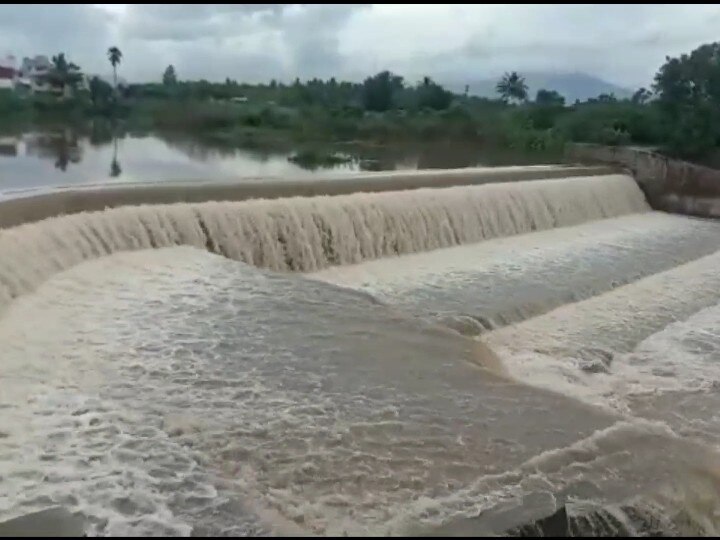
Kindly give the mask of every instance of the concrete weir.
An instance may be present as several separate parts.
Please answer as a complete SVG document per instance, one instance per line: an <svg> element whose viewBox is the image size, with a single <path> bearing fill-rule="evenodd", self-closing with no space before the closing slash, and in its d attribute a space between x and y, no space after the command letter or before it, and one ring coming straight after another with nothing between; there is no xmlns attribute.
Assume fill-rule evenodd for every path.
<svg viewBox="0 0 720 540"><path fill-rule="evenodd" d="M7 228L60 215L101 210L123 206L155 204L192 203L211 201L238 201L252 199L274 199L292 197L309 197L327 195L345 195L357 192L379 192L426 188L432 188L582 176L606 175L617 171L618 167L600 166L531 166L369 173L333 178L306 180L254 180L238 182L203 182L123 184L50 189L42 192L31 191L6 194L5 200L0 193L0 228Z"/></svg>
<svg viewBox="0 0 720 540"><path fill-rule="evenodd" d="M489 182L487 175L457 174L456 180L483 185L457 185L435 189L397 189L418 179L417 185L434 177L429 174L389 176L357 182L346 181L353 188L384 186L392 191L343 195L233 201L251 193L242 186L199 186L183 191L166 186L73 192L74 207L63 206L62 194L50 194L43 198L10 200L0 212L4 220L35 221L0 231L0 308L10 300L32 291L48 278L77 264L118 252L180 246L192 246L258 267L277 271L310 272L337 265L356 264L367 260L432 250L561 227L650 210L641 191L630 176L617 174L572 176L576 169L539 169L541 173L565 176L521 181ZM316 191L344 183L339 181L307 184ZM538 171L523 169L513 176L533 173ZM452 180L453 174L438 179Z"/></svg>
<svg viewBox="0 0 720 540"><path fill-rule="evenodd" d="M649 203L656 210L699 217L720 218L720 171L699 165L667 157L651 150L633 147L618 147L589 144L569 144L566 149L566 161L576 163L592 163L625 168L630 171L645 193Z"/></svg>
<svg viewBox="0 0 720 540"><path fill-rule="evenodd" d="M269 534L315 536L540 536L711 535L720 530L720 455L697 434L683 432L654 405L674 393L716 378L715 333L698 336L686 328L718 328L718 223L652 211L672 208L669 199L697 195L653 180L653 173L619 161L603 166L546 166L375 173L323 179L97 185L0 194L0 407L8 411L0 436L0 536L257 536ZM644 390L663 376L670 391L640 403L654 412L648 419L625 388ZM694 420L718 408L693 392L700 405L686 414ZM703 433L720 433L714 419L692 426Z"/></svg>

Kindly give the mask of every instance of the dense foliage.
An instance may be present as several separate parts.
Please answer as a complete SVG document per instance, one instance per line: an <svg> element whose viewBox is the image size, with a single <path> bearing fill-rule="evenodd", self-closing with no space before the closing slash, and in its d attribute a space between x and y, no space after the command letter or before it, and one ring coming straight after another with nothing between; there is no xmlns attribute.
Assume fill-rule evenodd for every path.
<svg viewBox="0 0 720 540"><path fill-rule="evenodd" d="M56 86L74 88L73 96L54 99L42 95L22 98L11 92L0 93L0 116L26 119L58 111L79 115L107 115L149 129L187 131L231 145L258 144L272 140L366 141L380 143L408 140L453 140L538 151L557 150L565 141L649 145L678 156L698 158L713 152L720 143L720 44L712 42L676 58L667 58L657 73L651 90L640 87L630 99L620 100L606 93L585 101L567 105L563 96L553 89L540 89L531 101L523 75L513 71L505 74L497 84L498 99L471 97L466 86L464 94L454 94L427 76L415 84L387 70L359 82L314 79L287 84L273 80L266 84L244 84L228 78L224 82L182 81L171 64L163 71L157 83L113 85L94 77L82 88L76 67L61 53L54 57L50 78ZM115 75L123 55L115 46L107 51Z"/></svg>

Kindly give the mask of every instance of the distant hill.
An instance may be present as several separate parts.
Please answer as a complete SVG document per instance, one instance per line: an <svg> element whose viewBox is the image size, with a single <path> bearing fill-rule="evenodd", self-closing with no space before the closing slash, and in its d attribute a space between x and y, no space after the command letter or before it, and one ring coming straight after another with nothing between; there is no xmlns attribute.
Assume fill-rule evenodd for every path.
<svg viewBox="0 0 720 540"><path fill-rule="evenodd" d="M524 76L529 88L529 97L534 99L537 90L541 89L556 90L565 97L568 104L572 103L577 99L582 101L603 94L614 93L618 99L632 97L633 90L613 84L596 77L583 73L560 74L540 72L533 73L525 72L520 74ZM501 75L494 79L479 79L463 81L456 80L443 82L447 87L456 93L463 93L466 83L470 88L470 94L486 97L497 97L495 86Z"/></svg>

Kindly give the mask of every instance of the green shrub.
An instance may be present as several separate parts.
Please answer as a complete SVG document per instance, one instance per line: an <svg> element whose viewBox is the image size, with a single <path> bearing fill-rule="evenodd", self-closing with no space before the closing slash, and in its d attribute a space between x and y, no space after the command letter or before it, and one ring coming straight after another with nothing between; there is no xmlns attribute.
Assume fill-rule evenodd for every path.
<svg viewBox="0 0 720 540"><path fill-rule="evenodd" d="M308 149L296 153L287 158L289 161L298 165L303 168L313 170L324 167L333 167L353 161L351 157L343 154L333 153L327 153L312 149Z"/></svg>
<svg viewBox="0 0 720 540"><path fill-rule="evenodd" d="M20 97L13 90L7 89L0 89L0 115L16 115L26 113L29 109L27 100Z"/></svg>

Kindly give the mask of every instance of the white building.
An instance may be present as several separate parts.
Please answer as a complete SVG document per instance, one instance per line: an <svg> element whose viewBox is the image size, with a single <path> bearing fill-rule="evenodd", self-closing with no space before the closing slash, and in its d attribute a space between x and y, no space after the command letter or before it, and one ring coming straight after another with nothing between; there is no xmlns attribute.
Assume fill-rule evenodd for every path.
<svg viewBox="0 0 720 540"><path fill-rule="evenodd" d="M0 57L0 89L12 89L29 94L42 93L51 93L57 96L70 97L77 86L69 84L63 85L53 81L52 77L54 66L46 55L37 55L33 58L25 57L18 69L15 57L11 55ZM70 62L68 66L68 72L75 75L81 89L87 89L84 84L85 78L79 68Z"/></svg>
<svg viewBox="0 0 720 540"><path fill-rule="evenodd" d="M25 87L32 93L41 92L48 92L53 89L49 82L48 77L52 68L52 64L46 55L38 55L33 58L24 57L19 72L19 76L18 85Z"/></svg>

